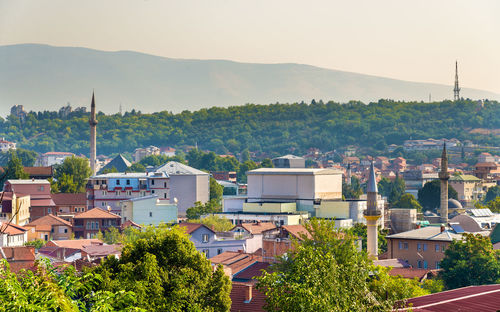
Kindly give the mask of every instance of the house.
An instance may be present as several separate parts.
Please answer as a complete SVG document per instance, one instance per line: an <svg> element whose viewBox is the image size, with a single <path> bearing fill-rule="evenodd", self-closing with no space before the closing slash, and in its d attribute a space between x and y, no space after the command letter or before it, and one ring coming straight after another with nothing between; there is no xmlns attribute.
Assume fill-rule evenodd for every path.
<svg viewBox="0 0 500 312"><path fill-rule="evenodd" d="M262 248L263 232L267 230L274 229L277 227L273 222L252 222L250 223L242 223L234 227L231 231L242 238L246 239L246 252L252 253Z"/></svg>
<svg viewBox="0 0 500 312"><path fill-rule="evenodd" d="M155 173L165 173L169 178L170 184L168 197L171 203L177 203L178 211L179 216L184 217L188 208L193 207L195 202L205 203L209 201L209 173L204 172L186 165L174 161L170 161L165 164L155 169Z"/></svg>
<svg viewBox="0 0 500 312"><path fill-rule="evenodd" d="M56 216L52 215L48 215L35 220L25 226L28 230L28 241L31 241L37 239L48 241L52 239L55 240L65 240L70 239L73 232L72 229L72 224Z"/></svg>
<svg viewBox="0 0 500 312"><path fill-rule="evenodd" d="M484 152L480 154L479 154L477 159L478 163L482 163L495 162L495 157L490 154L491 153Z"/></svg>
<svg viewBox="0 0 500 312"><path fill-rule="evenodd" d="M27 241L27 229L21 226L6 222L2 222L0 225L0 247L10 247L23 246Z"/></svg>
<svg viewBox="0 0 500 312"><path fill-rule="evenodd" d="M402 172L406 170L407 164L406 159L402 157L398 157L394 159L392 163L392 168L393 168L395 172Z"/></svg>
<svg viewBox="0 0 500 312"><path fill-rule="evenodd" d="M197 250L204 254L208 258L218 255L226 251L234 251L245 250L245 240L226 238L219 239L214 231L202 224L198 223L180 223L179 227L185 230L186 233L190 235L190 239L194 244Z"/></svg>
<svg viewBox="0 0 500 312"><path fill-rule="evenodd" d="M86 193L56 193L52 194L52 198L56 206L56 212L57 216L71 223L75 214L87 211L86 200Z"/></svg>
<svg viewBox="0 0 500 312"><path fill-rule="evenodd" d="M177 222L177 205L160 201L157 195L150 195L148 196L140 197L128 199L120 202L121 210L122 222L131 221L136 224L153 225L157 226L161 223L173 223Z"/></svg>
<svg viewBox="0 0 500 312"><path fill-rule="evenodd" d="M76 214L73 219L73 229L76 238L86 238L88 239L97 237L97 233L106 231L113 227L120 228L121 222L121 217L117 215L99 208L94 208L82 213Z"/></svg>
<svg viewBox="0 0 500 312"><path fill-rule="evenodd" d="M276 168L305 168L305 158L293 155L284 155L286 156L277 157L272 159L273 166Z"/></svg>
<svg viewBox="0 0 500 312"><path fill-rule="evenodd" d="M69 248L78 249L82 250L84 246L97 245L102 245L103 243L101 240L97 239L74 239L70 240L51 240L44 246L53 247Z"/></svg>
<svg viewBox="0 0 500 312"><path fill-rule="evenodd" d="M1 205L0 218L0 222L11 222L17 225L21 225L22 226L28 223L30 219L30 208L31 204L30 199L30 195L12 192L1 192L0 196L2 200Z"/></svg>
<svg viewBox="0 0 500 312"><path fill-rule="evenodd" d="M152 146L150 146L143 148L139 148L135 149L134 154L134 158L135 162L140 162L143 158L154 155L160 155L161 149L155 146L150 145Z"/></svg>
<svg viewBox="0 0 500 312"><path fill-rule="evenodd" d="M402 259L410 264L412 267L422 269L440 269L439 263L443 259L445 250L454 239L461 239L462 235L450 228L443 226L428 226L409 231L386 236L388 248L388 257Z"/></svg>
<svg viewBox="0 0 500 312"><path fill-rule="evenodd" d="M482 189L481 179L478 178L472 175L452 175L449 180L449 185L455 189L458 194L458 198L464 207L473 207L474 202L482 199L482 198L487 193Z"/></svg>
<svg viewBox="0 0 500 312"><path fill-rule="evenodd" d="M75 156L75 154L68 152L47 152L38 157L35 166L45 167L52 166L60 164L64 163L63 162L66 158Z"/></svg>
<svg viewBox="0 0 500 312"><path fill-rule="evenodd" d="M225 273L232 281L249 282L256 276L259 276L263 273L259 270L268 268L270 264L262 261L262 257L257 253L247 253L240 251L226 251L218 255L214 256L209 259L215 268L218 264L222 265Z"/></svg>
<svg viewBox="0 0 500 312"><path fill-rule="evenodd" d="M8 262L10 267L10 271L16 273L23 269L27 270L33 268L35 264L35 251L33 247L23 246L19 246L17 247L0 247L0 260L4 259Z"/></svg>
<svg viewBox="0 0 500 312"><path fill-rule="evenodd" d="M171 147L161 147L160 150L161 155L164 155L168 157L174 157L176 154L176 149Z"/></svg>
<svg viewBox="0 0 500 312"><path fill-rule="evenodd" d="M0 152L7 152L12 149L13 150L17 149L16 148L16 143L5 140L6 139L2 137L1 139L0 137Z"/></svg>
<svg viewBox="0 0 500 312"><path fill-rule="evenodd" d="M7 180L4 185L4 191L8 192L12 192L30 195L30 221L33 221L48 214L55 214L55 202L52 200L50 183L46 180L41 180L31 179L29 180Z"/></svg>
<svg viewBox="0 0 500 312"><path fill-rule="evenodd" d="M292 238L301 241L304 234L308 239L312 237L310 233L301 225L285 225L278 228L263 231L262 256L262 261L267 262L274 262L276 257L282 255L292 248Z"/></svg>
<svg viewBox="0 0 500 312"><path fill-rule="evenodd" d="M83 246L81 252L81 256L91 262L96 261L94 260L105 258L109 256L113 256L119 259L121 255L122 245L116 244L106 245L102 245L93 245Z"/></svg>

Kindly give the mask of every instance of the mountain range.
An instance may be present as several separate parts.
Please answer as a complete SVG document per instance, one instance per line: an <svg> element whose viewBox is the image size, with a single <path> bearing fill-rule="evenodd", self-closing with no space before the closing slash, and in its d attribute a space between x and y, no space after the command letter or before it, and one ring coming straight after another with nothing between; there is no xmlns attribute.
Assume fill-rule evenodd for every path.
<svg viewBox="0 0 500 312"><path fill-rule="evenodd" d="M11 106L18 104L24 105L25 109L35 111L56 110L70 102L73 107L90 105L91 93L95 91L98 110L108 113L117 113L121 104L124 110L139 110L143 112L196 110L214 106L234 106L249 103L262 104L295 102L317 100L343 102L358 100L366 103L383 99L426 101L430 93L435 101L452 98L452 86L428 83L411 82L292 63L270 64L241 63L224 60L204 60L174 59L130 51L109 52L77 47L58 47L36 44L0 45L0 115L6 116ZM460 95L474 99L500 99L500 94L482 90L463 88Z"/></svg>

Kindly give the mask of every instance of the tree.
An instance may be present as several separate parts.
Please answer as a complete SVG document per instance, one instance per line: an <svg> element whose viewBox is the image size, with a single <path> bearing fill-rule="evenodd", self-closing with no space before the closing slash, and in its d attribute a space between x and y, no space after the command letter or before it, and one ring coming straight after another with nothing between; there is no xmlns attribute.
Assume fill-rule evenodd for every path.
<svg viewBox="0 0 500 312"><path fill-rule="evenodd" d="M8 180L13 179L11 180L24 179L28 179L29 175L25 172L20 159L18 158L16 154L11 154L11 156L7 164L7 167L2 177L1 186L3 187L4 183Z"/></svg>
<svg viewBox="0 0 500 312"><path fill-rule="evenodd" d="M254 162L251 160L247 160L241 164L238 172L237 173L237 178L240 183L246 183L247 181L247 179L246 172L252 170L257 169L258 167L255 162Z"/></svg>
<svg viewBox="0 0 500 312"><path fill-rule="evenodd" d="M465 233L462 240L454 240L445 251L445 255L439 266L443 269L441 276L447 289L451 289L473 285L479 285L496 283L500 283L500 251L494 250L490 239L479 234L476 235Z"/></svg>
<svg viewBox="0 0 500 312"><path fill-rule="evenodd" d="M342 187L342 192L343 196L347 199L359 199L360 195L363 194L363 191L358 178L354 176L351 179L351 185L349 185L343 182Z"/></svg>
<svg viewBox="0 0 500 312"><path fill-rule="evenodd" d="M434 180L426 183L418 192L418 200L424 210L434 210L440 206L440 180ZM458 194L454 188L450 185L448 185L448 198L458 199Z"/></svg>
<svg viewBox="0 0 500 312"><path fill-rule="evenodd" d="M273 264L268 272L264 272L258 279L257 288L266 295L266 311L379 311L390 310L396 300L422 293L422 289L408 283L401 283L401 279L392 277L387 275L387 269L373 266L366 253L358 251L355 242L358 238L348 233L343 233L335 228L334 222L323 220L313 219L305 226L310 235L301 234L300 240L294 240L292 249L285 255L277 259L277 263Z"/></svg>
<svg viewBox="0 0 500 312"><path fill-rule="evenodd" d="M61 192L65 192L63 191L61 183L67 183L71 182L75 186L69 185L65 186L65 190L69 193L81 193L85 192L85 188L86 180L91 174L91 169L89 165L88 160L84 158L76 157L72 156L65 159L61 165L57 166L54 177L58 185Z"/></svg>
<svg viewBox="0 0 500 312"><path fill-rule="evenodd" d="M210 177L210 182L209 180L210 188L210 200L214 200L218 203L220 203L222 199L223 191L224 187L217 182L213 177Z"/></svg>
<svg viewBox="0 0 500 312"><path fill-rule="evenodd" d="M211 200L203 205L201 202L195 202L195 206L187 209L186 212L186 216L188 220L199 219L202 215L221 211L221 207L219 203L215 200Z"/></svg>
<svg viewBox="0 0 500 312"><path fill-rule="evenodd" d="M391 194L392 184L391 180L386 177L382 177L377 186L378 186L378 193L382 196L389 198L390 194Z"/></svg>
<svg viewBox="0 0 500 312"><path fill-rule="evenodd" d="M15 149L17 150L10 150L9 153L10 155L14 154L20 159L23 166L29 167L34 166L37 157L37 153L36 152L20 148Z"/></svg>
<svg viewBox="0 0 500 312"><path fill-rule="evenodd" d="M406 193L400 197L400 199L393 204L392 207L399 208L407 208L416 209L419 213L422 209L422 207L412 194Z"/></svg>
<svg viewBox="0 0 500 312"><path fill-rule="evenodd" d="M492 212L496 213L500 213L500 197L497 197L493 200L489 201L487 205L486 204L486 208L489 208Z"/></svg>
<svg viewBox="0 0 500 312"><path fill-rule="evenodd" d="M210 215L208 216L201 219L202 220L198 219L189 220L189 222L197 223L201 223L214 230L214 231L221 232L225 232L231 230L234 226L230 220L225 217L217 215Z"/></svg>
<svg viewBox="0 0 500 312"><path fill-rule="evenodd" d="M389 199L389 203L392 205L397 201L399 200L401 196L405 193L405 184L404 179L402 179L398 174L395 179L391 184L391 190L388 199Z"/></svg>
<svg viewBox="0 0 500 312"><path fill-rule="evenodd" d="M120 232L116 227L110 227L109 230L102 232L100 231L97 238L107 244L120 244L125 242L126 241L125 236L125 234Z"/></svg>
<svg viewBox="0 0 500 312"><path fill-rule="evenodd" d="M261 163L261 167L266 168L274 168L274 166L270 158L267 158L263 159Z"/></svg>
<svg viewBox="0 0 500 312"><path fill-rule="evenodd" d="M487 204L491 201L494 200L498 197L500 197L500 186L497 185L489 188L485 197L484 203Z"/></svg>
<svg viewBox="0 0 500 312"><path fill-rule="evenodd" d="M41 239L35 239L35 240L27 242L23 245L28 246L32 246L37 250L43 247L46 243L46 241Z"/></svg>
<svg viewBox="0 0 500 312"><path fill-rule="evenodd" d="M146 170L145 166L140 163L134 163L128 168L127 168L126 172L146 172Z"/></svg>
<svg viewBox="0 0 500 312"><path fill-rule="evenodd" d="M367 247L367 226L364 224L360 223L356 223L353 227L348 230L348 232L356 237L361 238L362 245L362 249L366 251ZM384 229L379 226L378 229L378 248L379 254L381 254L387 251L387 241L385 237L385 236L389 234L389 233L388 229Z"/></svg>
<svg viewBox="0 0 500 312"><path fill-rule="evenodd" d="M229 311L231 303L229 296L232 284L220 265L213 271L210 261L206 259L204 255L197 250L183 229L176 226L172 228L161 224L158 228L147 227L140 232L137 240L124 246L120 259L112 258L105 260L103 264L94 268L92 272L104 277L99 289L114 292L122 290L135 293L137 307L151 311Z"/></svg>
<svg viewBox="0 0 500 312"><path fill-rule="evenodd" d="M116 173L118 173L118 171L116 167L112 166L111 168L106 168L101 171L101 174Z"/></svg>

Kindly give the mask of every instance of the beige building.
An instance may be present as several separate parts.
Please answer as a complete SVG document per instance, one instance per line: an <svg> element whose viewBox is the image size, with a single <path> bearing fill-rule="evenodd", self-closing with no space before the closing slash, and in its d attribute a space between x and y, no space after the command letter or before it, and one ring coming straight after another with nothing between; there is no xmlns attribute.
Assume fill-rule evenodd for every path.
<svg viewBox="0 0 500 312"><path fill-rule="evenodd" d="M486 194L482 187L481 179L471 175L455 175L450 177L449 184L457 191L459 200L463 205L465 207L473 207L473 202L480 200Z"/></svg>
<svg viewBox="0 0 500 312"><path fill-rule="evenodd" d="M30 222L30 208L31 204L30 195L23 194L14 192L4 192L2 198L0 218L0 222L10 222L13 224L23 226Z"/></svg>
<svg viewBox="0 0 500 312"><path fill-rule="evenodd" d="M462 235L458 234L454 231L443 226L430 226L387 236L388 254L388 258L393 259L395 258L407 261L413 268L434 269L440 269L440 263L444 256L444 252L453 239L461 239Z"/></svg>
<svg viewBox="0 0 500 312"><path fill-rule="evenodd" d="M66 240L71 238L72 232L72 224L56 216L49 214L34 221L30 223L25 226L28 230L28 241L39 239L47 241L52 240Z"/></svg>

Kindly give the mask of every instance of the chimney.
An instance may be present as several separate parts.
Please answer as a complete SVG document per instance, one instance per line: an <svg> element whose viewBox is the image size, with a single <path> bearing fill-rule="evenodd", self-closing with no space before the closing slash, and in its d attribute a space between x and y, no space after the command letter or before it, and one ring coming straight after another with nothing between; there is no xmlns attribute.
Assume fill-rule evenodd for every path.
<svg viewBox="0 0 500 312"><path fill-rule="evenodd" d="M441 224L440 228L440 232L444 232L445 230L445 225L443 224Z"/></svg>
<svg viewBox="0 0 500 312"><path fill-rule="evenodd" d="M419 225L418 223L416 226L416 229L420 229L421 227L420 223Z"/></svg>
<svg viewBox="0 0 500 312"><path fill-rule="evenodd" d="M247 303L251 303L250 302L252 299L252 286L251 284L249 285L245 285L245 301L243 302Z"/></svg>

